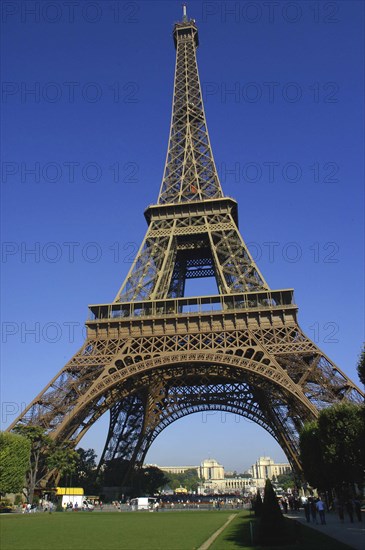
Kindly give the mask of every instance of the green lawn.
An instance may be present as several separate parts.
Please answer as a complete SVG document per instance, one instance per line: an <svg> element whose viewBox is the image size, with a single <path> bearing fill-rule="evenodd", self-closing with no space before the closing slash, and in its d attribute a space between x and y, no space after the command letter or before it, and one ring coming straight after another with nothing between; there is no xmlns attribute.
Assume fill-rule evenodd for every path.
<svg viewBox="0 0 365 550"><path fill-rule="evenodd" d="M148 512L128 513L63 513L17 514L0 516L0 550L135 550L192 550L197 548L228 520L231 511L187 512L166 512L152 513Z"/></svg>
<svg viewBox="0 0 365 550"><path fill-rule="evenodd" d="M196 549L224 524L234 511L229 511L192 511L151 513L147 512L129 513L106 512L98 513L43 513L22 515L16 514L0 516L0 550L191 550ZM248 513L244 511L236 514L232 521L211 546L209 550L251 550L249 523L255 520ZM296 524L297 542L280 548L286 550L346 550L350 548L304 525ZM280 547L262 547L256 546L253 550L278 550Z"/></svg>

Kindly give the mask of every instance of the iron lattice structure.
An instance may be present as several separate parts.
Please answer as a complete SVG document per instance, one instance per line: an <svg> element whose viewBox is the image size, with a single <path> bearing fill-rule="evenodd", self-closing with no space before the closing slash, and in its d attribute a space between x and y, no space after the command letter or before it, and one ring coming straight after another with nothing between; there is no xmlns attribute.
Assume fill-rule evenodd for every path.
<svg viewBox="0 0 365 550"><path fill-rule="evenodd" d="M299 328L292 289L271 290L252 258L239 232L236 201L223 195L212 153L204 110L196 58L198 32L196 23L185 18L174 26L176 54L175 83L171 127L165 170L157 204L149 207L145 213L148 230L131 269L113 303L90 305L91 317L86 323L87 338L83 346L31 403L9 428L13 429L16 424L36 424L42 426L51 437L59 441L69 440L76 446L87 431L105 412L110 411L110 425L101 462L119 458L140 467L152 442L164 428L179 418L198 411L223 410L242 415L261 425L277 440L295 469L300 470L298 455L298 433L304 421L315 418L321 409L339 401L363 402L363 393ZM218 293L210 296L184 297L185 283L189 278L215 277Z"/></svg>

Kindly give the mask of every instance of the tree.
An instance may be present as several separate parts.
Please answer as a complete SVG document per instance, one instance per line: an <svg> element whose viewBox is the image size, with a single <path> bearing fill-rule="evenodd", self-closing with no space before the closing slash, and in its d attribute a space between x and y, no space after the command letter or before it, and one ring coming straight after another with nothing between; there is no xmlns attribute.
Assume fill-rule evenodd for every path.
<svg viewBox="0 0 365 550"><path fill-rule="evenodd" d="M180 473L176 474L172 473L167 473L167 482L171 488L171 489L175 490L177 487L182 486L186 488L190 492L196 492L199 484L204 480L199 478L198 474L196 469L192 468Z"/></svg>
<svg viewBox="0 0 365 550"><path fill-rule="evenodd" d="M261 495L259 490L257 490L256 496L253 502L253 508L255 515L257 518L261 517L262 512L262 508L263 504Z"/></svg>
<svg viewBox="0 0 365 550"><path fill-rule="evenodd" d="M155 467L137 468L133 468L129 461L124 459L116 458L107 462L103 477L105 486L119 486L124 494L128 494L132 496L152 495L158 492L161 488L167 484L169 480L163 471Z"/></svg>
<svg viewBox="0 0 365 550"><path fill-rule="evenodd" d="M289 472L287 473L279 474L277 477L277 482L278 486L284 489L284 491L286 491L290 488L291 489L295 488L296 482L295 476L293 472Z"/></svg>
<svg viewBox="0 0 365 550"><path fill-rule="evenodd" d="M309 423L305 424L300 434L300 455L305 477L310 484L320 489L339 488L342 484L363 483L363 474L365 463L365 455L363 443L365 435L364 419L365 415L365 407L347 402L334 405L321 411L317 420Z"/></svg>
<svg viewBox="0 0 365 550"><path fill-rule="evenodd" d="M33 502L35 488L43 481L47 478L50 470L57 470L60 474L70 472L75 466L77 459L77 453L71 448L67 442L59 445L55 442L47 435L42 427L31 425L19 425L14 428L15 432L28 440L30 445L30 452L25 484L26 492L26 496L29 502Z"/></svg>
<svg viewBox="0 0 365 550"><path fill-rule="evenodd" d="M300 456L305 478L312 486L322 490L324 490L330 487L330 482L328 478L328 471L325 466L323 456L322 444L317 421L306 422L300 433L300 439L299 443L300 451Z"/></svg>
<svg viewBox="0 0 365 550"><path fill-rule="evenodd" d="M359 378L362 384L365 385L365 344L360 354L357 366L357 370Z"/></svg>
<svg viewBox="0 0 365 550"><path fill-rule="evenodd" d="M103 473L103 484L108 487L122 486L127 474L130 478L130 473L134 474L130 461L119 457L106 461L105 466ZM128 485L131 483L129 479Z"/></svg>
<svg viewBox="0 0 365 550"><path fill-rule="evenodd" d="M140 471L139 487L142 492L147 495L153 495L159 492L160 489L168 483L168 479L164 472L158 468L152 466L143 468Z"/></svg>
<svg viewBox="0 0 365 550"><path fill-rule="evenodd" d="M48 468L52 470L56 470L62 475L70 475L75 471L76 467L79 457L78 453L71 448L66 444L58 448L54 444L50 448L50 453L47 457L46 462Z"/></svg>
<svg viewBox="0 0 365 550"><path fill-rule="evenodd" d="M28 467L26 475L26 485L25 483L27 501L33 503L34 491L36 484L40 482L45 475L41 476L40 472L44 470L45 464L42 464L42 455L45 455L52 442L50 438L45 435L43 428L36 426L27 426L19 425L15 427L14 431L28 440L30 444L30 453Z"/></svg>
<svg viewBox="0 0 365 550"><path fill-rule="evenodd" d="M95 495L99 494L100 488L100 483L97 479L96 460L96 454L94 449L88 449L78 448L76 451L78 458L75 468L72 472L65 472L60 481L60 485L64 486L68 486L70 485L84 488L85 494L91 495Z"/></svg>
<svg viewBox="0 0 365 550"><path fill-rule="evenodd" d="M365 455L364 446L365 434L364 419L365 407L349 403L342 403L323 410L320 414L318 420L318 425L322 443L323 454L323 458L325 466L330 472L330 476L333 486L335 486L335 482L356 483L362 484L365 464Z"/></svg>
<svg viewBox="0 0 365 550"><path fill-rule="evenodd" d="M265 485L264 496L259 524L259 535L258 533L259 543L264 545L268 544L272 545L282 542L285 538L286 534L285 531L284 518L282 513L274 490L270 480L267 478Z"/></svg>
<svg viewBox="0 0 365 550"><path fill-rule="evenodd" d="M25 482L26 471L29 463L30 449L30 442L26 439L18 435L11 433L0 432L0 494L11 493L15 493L23 490Z"/></svg>
<svg viewBox="0 0 365 550"><path fill-rule="evenodd" d="M83 448L79 448L75 451L78 453L79 457L76 473L81 479L89 476L91 472L95 472L96 466L96 459L97 455L94 449L90 449L84 450Z"/></svg>

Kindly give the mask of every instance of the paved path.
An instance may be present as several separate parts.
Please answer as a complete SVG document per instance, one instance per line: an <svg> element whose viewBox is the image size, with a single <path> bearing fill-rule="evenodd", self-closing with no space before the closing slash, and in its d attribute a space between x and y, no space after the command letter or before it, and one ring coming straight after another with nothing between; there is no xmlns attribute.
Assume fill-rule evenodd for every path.
<svg viewBox="0 0 365 550"><path fill-rule="evenodd" d="M287 515L288 518L296 519L297 521L326 534L356 550L364 550L365 546L365 527L364 516L362 522L358 522L354 517L354 523L350 523L348 516L345 516L345 521L342 525L336 513L326 513L326 525L307 523L303 512L298 513L294 512L289 512Z"/></svg>

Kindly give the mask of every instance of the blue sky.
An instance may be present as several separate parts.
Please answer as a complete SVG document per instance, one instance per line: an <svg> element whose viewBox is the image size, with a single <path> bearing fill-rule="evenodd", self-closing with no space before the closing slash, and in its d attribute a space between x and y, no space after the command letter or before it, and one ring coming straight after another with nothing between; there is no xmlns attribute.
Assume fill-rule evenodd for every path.
<svg viewBox="0 0 365 550"><path fill-rule="evenodd" d="M73 8L58 2L9 2L2 6L2 273L2 420L4 428L14 419L14 413L34 398L83 343L87 304L112 302L146 230L143 209L156 201L163 171L170 123L175 53L171 33L174 22L180 19L181 2L155 2L79 1ZM301 328L357 383L356 364L363 337L363 90L363 39L364 7L362 2L195 2L188 3L188 15L197 20L200 36L198 62L211 141L224 192L238 201L240 230L271 288L294 288ZM207 416L194 415L174 423L157 438L147 457L149 462L164 464L197 463L210 455L230 469L243 470L264 454L284 460L283 453L269 435L245 419L218 413ZM102 449L108 420L103 418L85 437L80 446Z"/></svg>

